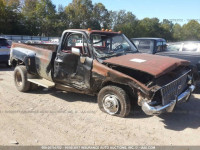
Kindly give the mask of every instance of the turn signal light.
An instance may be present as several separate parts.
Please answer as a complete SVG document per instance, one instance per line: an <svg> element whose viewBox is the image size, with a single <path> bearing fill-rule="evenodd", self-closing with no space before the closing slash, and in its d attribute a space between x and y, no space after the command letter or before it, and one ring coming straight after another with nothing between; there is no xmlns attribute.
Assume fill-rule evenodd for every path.
<svg viewBox="0 0 200 150"><path fill-rule="evenodd" d="M93 29L89 28L88 27L88 31L91 31Z"/></svg>
<svg viewBox="0 0 200 150"><path fill-rule="evenodd" d="M112 32L112 29L110 29L109 32Z"/></svg>
<svg viewBox="0 0 200 150"><path fill-rule="evenodd" d="M101 31L105 31L104 27Z"/></svg>

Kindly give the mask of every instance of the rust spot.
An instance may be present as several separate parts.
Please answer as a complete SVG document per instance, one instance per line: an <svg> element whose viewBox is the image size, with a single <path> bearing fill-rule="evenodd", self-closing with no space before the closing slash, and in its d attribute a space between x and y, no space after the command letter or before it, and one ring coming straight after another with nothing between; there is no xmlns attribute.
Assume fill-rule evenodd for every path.
<svg viewBox="0 0 200 150"><path fill-rule="evenodd" d="M112 81L117 83L130 85L131 84L136 87L138 87L139 90L143 90L149 92L150 92L151 88L146 87L146 86L135 79L129 76L118 71L112 69L100 63L96 60L94 60L93 63L93 67L92 72L95 73L96 73L104 77L104 81L101 82L103 82Z"/></svg>
<svg viewBox="0 0 200 150"><path fill-rule="evenodd" d="M12 46L12 48L19 47L33 50L34 51L39 51L44 52L42 51L46 52L50 51L55 52L56 48L55 50L50 49L46 49L42 48L41 47L45 47L45 45L41 44L31 44L36 46L33 46L25 44L17 43L13 43ZM40 47L38 46L42 46Z"/></svg>
<svg viewBox="0 0 200 150"><path fill-rule="evenodd" d="M104 76L105 78L107 76L108 70L109 68L107 66L103 65L96 60L94 60L93 63L93 67L92 72L95 72L99 74Z"/></svg>
<svg viewBox="0 0 200 150"><path fill-rule="evenodd" d="M128 54L130 55L126 55L118 57L114 57L104 61L106 63L115 65L122 66L136 70L142 71L152 75L156 78L166 74L175 69L179 66L183 65L184 66L188 66L189 64L189 62L185 60L177 59L169 57L165 57L147 54ZM137 60L140 61L142 62L137 62Z"/></svg>
<svg viewBox="0 0 200 150"><path fill-rule="evenodd" d="M40 48L43 47L43 46L44 45L40 44L41 47L35 47L40 45L38 44L35 45L37 46L32 46L24 44L17 43L13 43L12 48L18 47L28 49L33 51L36 52L37 56L37 57L41 59L41 62L46 63L48 63L52 56L52 51L53 53L56 49L55 50L49 49ZM48 48L48 47L49 46L45 47Z"/></svg>

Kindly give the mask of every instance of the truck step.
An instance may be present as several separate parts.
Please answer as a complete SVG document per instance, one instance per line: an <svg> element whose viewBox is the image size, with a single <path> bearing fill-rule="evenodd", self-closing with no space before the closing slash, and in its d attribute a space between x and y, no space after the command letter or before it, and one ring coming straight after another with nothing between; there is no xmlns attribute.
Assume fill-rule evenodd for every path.
<svg viewBox="0 0 200 150"><path fill-rule="evenodd" d="M33 83L46 88L51 88L55 86L55 83L45 79L28 79L29 82Z"/></svg>

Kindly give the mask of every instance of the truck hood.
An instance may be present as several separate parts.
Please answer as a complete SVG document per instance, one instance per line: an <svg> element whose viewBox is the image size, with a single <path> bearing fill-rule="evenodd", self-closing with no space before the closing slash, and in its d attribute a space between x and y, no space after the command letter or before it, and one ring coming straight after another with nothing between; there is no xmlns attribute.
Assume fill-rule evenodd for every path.
<svg viewBox="0 0 200 150"><path fill-rule="evenodd" d="M189 62L185 60L174 58L161 56L146 54L139 53L135 54L130 54L117 57L113 57L104 61L104 63L112 64L118 66L120 66L132 69L141 71L149 74L155 76L153 77L157 78L175 69L180 66L188 66L190 62Z"/></svg>

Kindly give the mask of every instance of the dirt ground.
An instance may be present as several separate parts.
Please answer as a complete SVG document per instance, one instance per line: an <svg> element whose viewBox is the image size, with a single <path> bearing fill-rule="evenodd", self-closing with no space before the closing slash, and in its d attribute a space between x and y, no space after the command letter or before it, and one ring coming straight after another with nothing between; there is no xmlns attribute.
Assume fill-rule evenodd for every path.
<svg viewBox="0 0 200 150"><path fill-rule="evenodd" d="M100 111L96 101L96 97L72 93L67 93L59 91L48 90L40 88L36 91L28 93L21 93L16 90L13 80L13 73L12 69L8 69L2 65L0 65L0 145L12 145L17 142L21 145L156 145L200 145L200 94L194 94L189 102L178 105L173 113L168 113L157 116L147 116L139 109L132 110L130 117L124 119L110 116Z"/></svg>

